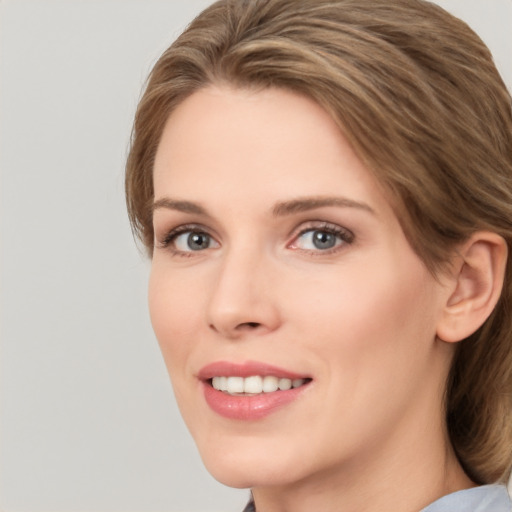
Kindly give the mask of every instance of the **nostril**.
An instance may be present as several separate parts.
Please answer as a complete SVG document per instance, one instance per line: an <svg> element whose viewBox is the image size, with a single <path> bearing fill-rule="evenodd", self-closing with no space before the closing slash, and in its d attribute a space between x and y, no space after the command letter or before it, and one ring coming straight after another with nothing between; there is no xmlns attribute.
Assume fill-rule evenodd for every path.
<svg viewBox="0 0 512 512"><path fill-rule="evenodd" d="M240 329L245 329L243 328L250 329L254 329L260 326L261 324L257 322L246 322L241 324L237 327Z"/></svg>
<svg viewBox="0 0 512 512"><path fill-rule="evenodd" d="M251 330L252 330L256 329L262 325L261 323L255 322L245 322L238 324L235 328L236 331ZM209 328L215 332L219 332L219 329L213 324L209 324Z"/></svg>

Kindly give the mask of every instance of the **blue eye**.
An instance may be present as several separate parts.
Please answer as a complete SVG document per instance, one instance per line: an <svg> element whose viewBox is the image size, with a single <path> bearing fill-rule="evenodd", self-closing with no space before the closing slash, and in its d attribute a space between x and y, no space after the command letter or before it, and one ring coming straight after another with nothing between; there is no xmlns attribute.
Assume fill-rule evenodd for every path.
<svg viewBox="0 0 512 512"><path fill-rule="evenodd" d="M180 234L174 238L174 245L176 250L185 252L188 251L200 251L206 249L210 247L212 243L212 239L207 233L189 231Z"/></svg>
<svg viewBox="0 0 512 512"><path fill-rule="evenodd" d="M336 248L344 244L350 244L353 240L353 234L349 231L336 226L328 226L330 227L314 228L303 230L297 237L293 244L293 247L299 249L309 251L328 251Z"/></svg>
<svg viewBox="0 0 512 512"><path fill-rule="evenodd" d="M207 249L220 247L219 246L218 242L210 235L197 227L181 226L167 234L167 235L161 243L161 247L166 248L170 248L174 253L179 254L198 252L203 251Z"/></svg>

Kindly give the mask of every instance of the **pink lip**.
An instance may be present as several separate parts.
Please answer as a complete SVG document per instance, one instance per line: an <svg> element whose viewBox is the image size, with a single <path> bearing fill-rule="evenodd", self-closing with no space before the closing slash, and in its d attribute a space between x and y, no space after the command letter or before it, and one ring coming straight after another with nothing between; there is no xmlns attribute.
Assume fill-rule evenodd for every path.
<svg viewBox="0 0 512 512"><path fill-rule="evenodd" d="M199 380L207 380L217 376L229 376L248 377L256 375L263 376L275 376L281 378L297 379L300 378L308 378L308 376L289 371L279 367L260 362L252 361L248 361L242 364L235 363L224 361L220 361L209 364L201 369L198 374Z"/></svg>
<svg viewBox="0 0 512 512"><path fill-rule="evenodd" d="M275 376L281 378L295 379L302 378L306 379L308 376L295 373L274 366L252 361L240 364L221 361L207 365L201 369L198 375L202 382L205 400L210 408L218 414L226 418L247 421L261 419L269 415L296 400L309 386L308 384L285 391L280 391L249 396L233 396L221 391L215 390L210 383L210 379L215 376L232 376L247 377L256 375L263 376Z"/></svg>

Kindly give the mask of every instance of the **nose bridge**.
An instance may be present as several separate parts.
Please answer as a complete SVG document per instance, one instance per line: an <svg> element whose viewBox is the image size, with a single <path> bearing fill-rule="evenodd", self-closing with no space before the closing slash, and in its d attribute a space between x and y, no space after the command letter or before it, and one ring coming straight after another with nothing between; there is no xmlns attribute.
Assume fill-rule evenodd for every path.
<svg viewBox="0 0 512 512"><path fill-rule="evenodd" d="M217 276L208 307L208 322L211 328L227 337L236 338L249 331L265 332L275 329L278 323L278 317L277 306L272 295L270 286L272 261L263 251L257 250L251 242L234 245L227 250L218 263Z"/></svg>

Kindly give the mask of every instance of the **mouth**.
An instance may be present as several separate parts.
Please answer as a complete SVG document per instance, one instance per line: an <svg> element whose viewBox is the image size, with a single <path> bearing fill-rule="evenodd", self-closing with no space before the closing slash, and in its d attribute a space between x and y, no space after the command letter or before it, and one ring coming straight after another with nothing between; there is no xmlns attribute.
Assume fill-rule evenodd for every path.
<svg viewBox="0 0 512 512"><path fill-rule="evenodd" d="M236 420L259 420L299 400L310 385L313 379L307 375L303 375L263 363L253 362L248 362L241 364L225 362L217 362L206 366L199 373L198 377L203 385L204 396L206 403L212 411L225 418Z"/></svg>
<svg viewBox="0 0 512 512"><path fill-rule="evenodd" d="M311 378L289 378L270 375L253 375L248 377L234 376L214 376L206 382L216 390L232 396L255 396L266 393L272 393L280 391L286 391L298 388L310 382Z"/></svg>

